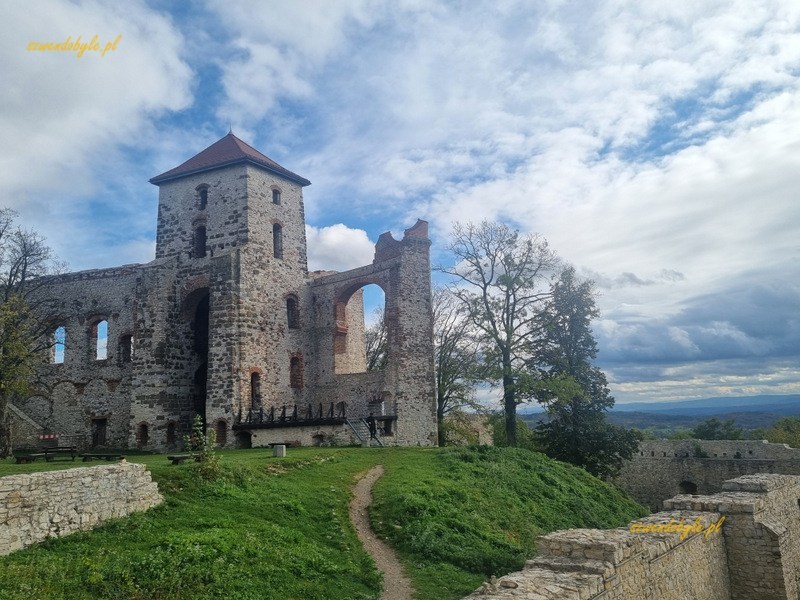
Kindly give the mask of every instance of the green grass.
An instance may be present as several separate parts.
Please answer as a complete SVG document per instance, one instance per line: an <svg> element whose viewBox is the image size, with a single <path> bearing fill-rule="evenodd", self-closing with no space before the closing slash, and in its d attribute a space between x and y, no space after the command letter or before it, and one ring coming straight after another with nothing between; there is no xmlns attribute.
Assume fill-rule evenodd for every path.
<svg viewBox="0 0 800 600"><path fill-rule="evenodd" d="M167 501L159 508L108 524L94 531L49 541L0 559L0 599L66 598L161 599L185 598L288 599L377 599L382 579L358 541L348 519L348 505L355 476L380 463L386 468L374 491L373 525L400 553L421 600L459 598L478 586L487 576L517 569L534 553L535 536L559 528L581 526L619 526L644 512L614 489L578 470L523 450L484 448L460 449L289 449L289 458L273 459L265 449L221 452L225 479L214 483L200 483L194 475L194 464L173 466L161 455L129 456L129 460L147 464ZM0 460L0 475L80 466L66 461L17 465Z"/></svg>

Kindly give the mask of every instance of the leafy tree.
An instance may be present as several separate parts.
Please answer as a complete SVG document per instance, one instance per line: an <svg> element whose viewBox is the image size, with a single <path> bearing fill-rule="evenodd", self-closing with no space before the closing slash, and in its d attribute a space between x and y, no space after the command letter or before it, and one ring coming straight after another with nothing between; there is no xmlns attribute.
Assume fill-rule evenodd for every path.
<svg viewBox="0 0 800 600"><path fill-rule="evenodd" d="M533 430L524 419L517 416L516 439L517 447L539 452L543 451ZM492 430L492 438L494 446L503 447L509 446L508 440L506 436L505 415L501 412L495 412L489 416L489 424Z"/></svg>
<svg viewBox="0 0 800 600"><path fill-rule="evenodd" d="M764 436L769 442L778 443L784 443L794 448L800 448L800 417L794 416L781 418L766 431Z"/></svg>
<svg viewBox="0 0 800 600"><path fill-rule="evenodd" d="M10 403L17 397L25 394L37 363L42 360L42 351L50 342L45 334L47 325L36 317L29 304L29 299L38 286L37 278L55 271L60 266L53 260L51 251L40 234L14 225L16 213L3 207L0 211L0 457L8 456L11 451Z"/></svg>
<svg viewBox="0 0 800 600"><path fill-rule="evenodd" d="M456 283L448 289L459 302L475 331L475 337L480 351L481 367L480 378L486 382L502 384L506 438L510 446L517 446L517 427L516 408L525 398L517 394L516 380L525 372L532 346L531 341L540 334L539 314L550 293L549 281L558 263L558 259L545 240L537 235L522 236L504 224L484 221L477 225L455 223L449 249L457 259L453 267L439 267L440 271L454 277Z"/></svg>
<svg viewBox="0 0 800 600"><path fill-rule="evenodd" d="M592 281L579 281L572 266L567 266L553 285L552 293L545 310L541 315L543 336L530 340L536 347L532 354L535 362L530 367L536 375L523 380L546 410L548 419L536 428L542 450L551 457L577 465L598 476L614 475L621 468L623 460L630 459L637 450L642 436L639 431L616 426L608 422L605 412L614 404L604 372L592 364L597 354L597 345L591 330L591 320L599 315L595 305L595 293Z"/></svg>
<svg viewBox="0 0 800 600"><path fill-rule="evenodd" d="M438 440L440 446L445 446L448 428L445 424L445 416L449 413L467 408L480 412L482 407L473 398L473 389L476 378L477 345L470 333L470 322L456 298L446 288L434 288L433 293L433 315L434 361L436 385ZM462 422L463 418L455 422Z"/></svg>
<svg viewBox="0 0 800 600"><path fill-rule="evenodd" d="M604 409L593 402L588 392L570 375L560 374L543 380L537 384L538 392L547 411L547 420L540 423L535 429L539 447L550 457L580 466L598 477L612 476L619 472L624 460L629 460L637 450L643 436L638 430L621 427L608 422Z"/></svg>
<svg viewBox="0 0 800 600"><path fill-rule="evenodd" d="M715 417L701 422L692 429L692 437L696 439L717 440L737 440L742 438L743 428L736 427L734 419L731 419L723 421Z"/></svg>
<svg viewBox="0 0 800 600"><path fill-rule="evenodd" d="M42 359L35 341L37 333L36 321L32 316L28 307L19 295L14 294L7 297L0 304L0 459L10 455L12 438L9 403L16 397L26 394L37 363Z"/></svg>

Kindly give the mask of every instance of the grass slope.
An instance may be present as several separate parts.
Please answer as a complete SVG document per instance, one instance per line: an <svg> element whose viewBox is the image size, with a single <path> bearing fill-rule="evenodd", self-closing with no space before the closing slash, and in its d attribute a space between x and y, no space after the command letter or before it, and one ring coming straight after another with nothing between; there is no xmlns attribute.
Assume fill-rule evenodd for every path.
<svg viewBox="0 0 800 600"><path fill-rule="evenodd" d="M519 568L534 551L534 536L555 529L578 526L618 526L644 512L613 488L576 469L523 450L487 448L441 449L303 449L291 449L289 458L274 459L263 449L223 452L224 480L203 484L194 476L193 465L170 466L163 456L130 457L147 464L167 501L159 508L115 522L94 531L61 538L0 558L0 599L61 598L167 599L204 598L336 600L378 598L381 577L360 545L349 522L347 509L355 476L382 462L387 471L374 490L373 526L399 550L421 599L460 598L489 576ZM0 461L0 475L70 467L73 463L18 465Z"/></svg>

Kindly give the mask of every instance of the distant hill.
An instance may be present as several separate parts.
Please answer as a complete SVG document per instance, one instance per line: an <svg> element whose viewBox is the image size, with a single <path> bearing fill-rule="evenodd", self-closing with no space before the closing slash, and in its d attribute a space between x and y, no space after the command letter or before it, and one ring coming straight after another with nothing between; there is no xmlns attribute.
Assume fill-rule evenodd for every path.
<svg viewBox="0 0 800 600"><path fill-rule="evenodd" d="M793 395L767 395L732 397L719 397L694 400L670 402L648 402L616 403L611 412L639 412L694 416L716 415L729 413L752 412L772 413L784 416L800 414L800 394Z"/></svg>
<svg viewBox="0 0 800 600"><path fill-rule="evenodd" d="M795 395L764 395L740 397L719 397L685 401L663 402L637 402L616 404L608 413L609 420L618 425L643 429L651 429L655 433L667 435L673 430L683 428L691 428L712 416L724 420L733 419L737 426L747 429L768 428L777 420L786 416L800 416L800 394ZM542 417L541 410L527 410L520 415L533 427Z"/></svg>

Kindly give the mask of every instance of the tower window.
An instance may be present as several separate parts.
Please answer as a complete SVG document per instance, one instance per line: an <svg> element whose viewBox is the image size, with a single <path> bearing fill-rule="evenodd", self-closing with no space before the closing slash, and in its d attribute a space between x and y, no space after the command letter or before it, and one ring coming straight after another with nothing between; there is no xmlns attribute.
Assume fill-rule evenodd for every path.
<svg viewBox="0 0 800 600"><path fill-rule="evenodd" d="M303 363L301 355L296 355L291 357L290 362L290 387L298 389L303 388Z"/></svg>
<svg viewBox="0 0 800 600"><path fill-rule="evenodd" d="M296 329L300 327L299 311L299 307L297 298L293 296L289 296L286 300L287 317L288 327L291 329Z"/></svg>
<svg viewBox="0 0 800 600"><path fill-rule="evenodd" d="M198 204L199 210L204 210L207 208L208 196L208 187L200 187L199 190L199 202Z"/></svg>
<svg viewBox="0 0 800 600"><path fill-rule="evenodd" d="M276 223L273 226L273 253L275 258L283 259L283 249L282 226Z"/></svg>
<svg viewBox="0 0 800 600"><path fill-rule="evenodd" d="M281 191L277 189L272 189L272 200L273 204L278 205L282 204L281 203Z"/></svg>
<svg viewBox="0 0 800 600"><path fill-rule="evenodd" d="M206 228L203 224L203 226L199 226L195 229L194 244L194 257L201 258L206 256Z"/></svg>

